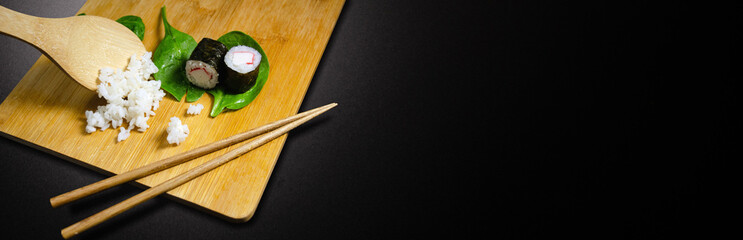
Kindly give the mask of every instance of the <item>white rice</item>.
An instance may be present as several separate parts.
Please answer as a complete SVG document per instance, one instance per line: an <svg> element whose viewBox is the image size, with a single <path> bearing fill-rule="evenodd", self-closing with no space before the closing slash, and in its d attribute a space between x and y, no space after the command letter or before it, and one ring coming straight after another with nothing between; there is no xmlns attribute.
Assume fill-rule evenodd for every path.
<svg viewBox="0 0 743 240"><path fill-rule="evenodd" d="M97 91L99 97L106 99L107 104L103 106L98 106L96 111L86 111L87 125L85 129L88 133L94 132L97 128L103 131L110 127L115 128L120 127L120 131L116 141L121 141L129 137L129 132L136 127L138 131L143 132L150 127L147 123L149 117L153 116L165 94L160 88L160 81L149 81L150 76L159 71L151 60L152 52L147 52L140 59L136 59L136 54L132 55L128 66L123 72L121 69L101 68L99 77L100 83ZM122 128L125 119L128 124L127 128Z"/></svg>
<svg viewBox="0 0 743 240"><path fill-rule="evenodd" d="M259 64L261 60L261 54L256 50L252 48L241 45L233 47L226 53L224 61L227 66L233 70L237 72L242 74L250 72L256 69ZM243 58L246 55L252 56L252 63L246 63L247 59Z"/></svg>
<svg viewBox="0 0 743 240"><path fill-rule="evenodd" d="M181 123L180 119L176 117L172 117L166 130L168 134L167 136L167 140L169 144L174 144L174 143L178 145L185 140L189 133L189 130L187 125Z"/></svg>
<svg viewBox="0 0 743 240"><path fill-rule="evenodd" d="M205 107L200 103L196 105L189 104L189 108L187 110L187 114L196 115L200 114L201 110Z"/></svg>
<svg viewBox="0 0 743 240"><path fill-rule="evenodd" d="M126 139L130 136L130 130L122 127L120 127L120 132L117 137L117 142L119 142Z"/></svg>

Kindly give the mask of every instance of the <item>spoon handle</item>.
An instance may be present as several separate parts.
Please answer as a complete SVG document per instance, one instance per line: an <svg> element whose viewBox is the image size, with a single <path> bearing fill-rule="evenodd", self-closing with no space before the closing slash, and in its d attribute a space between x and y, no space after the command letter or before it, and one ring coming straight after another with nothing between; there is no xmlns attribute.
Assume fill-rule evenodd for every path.
<svg viewBox="0 0 743 240"><path fill-rule="evenodd" d="M11 10L0 5L0 28L0 32L17 38L27 42L37 47L41 41L40 37L36 33L39 27L43 27L43 18L28 15Z"/></svg>

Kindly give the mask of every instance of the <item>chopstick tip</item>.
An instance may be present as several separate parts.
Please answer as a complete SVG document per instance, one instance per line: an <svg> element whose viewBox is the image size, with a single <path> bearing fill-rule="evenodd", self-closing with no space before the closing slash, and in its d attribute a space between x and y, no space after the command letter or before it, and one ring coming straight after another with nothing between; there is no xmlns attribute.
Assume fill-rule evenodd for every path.
<svg viewBox="0 0 743 240"><path fill-rule="evenodd" d="M329 110L333 108L339 104L336 103L332 103L325 105L319 108L321 109L320 112L324 112Z"/></svg>

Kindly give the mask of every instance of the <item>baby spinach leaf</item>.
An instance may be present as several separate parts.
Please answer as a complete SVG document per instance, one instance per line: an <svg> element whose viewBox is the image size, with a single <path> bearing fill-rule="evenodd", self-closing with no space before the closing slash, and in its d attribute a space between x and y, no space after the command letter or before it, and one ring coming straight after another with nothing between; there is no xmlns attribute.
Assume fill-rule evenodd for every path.
<svg viewBox="0 0 743 240"><path fill-rule="evenodd" d="M192 102L200 98L203 94L204 90L194 86L187 80L185 70L185 64L197 44L193 37L174 28L168 23L166 15L166 9L164 5L161 10L161 14L165 31L164 38L153 53L152 60L159 70L158 72L154 74L154 78L161 82L161 88L172 95L179 101L188 92L186 100Z"/></svg>
<svg viewBox="0 0 743 240"><path fill-rule="evenodd" d="M254 86L246 92L239 94L231 94L225 91L222 85L217 85L215 89L205 90L195 86L188 81L185 72L185 64L198 43L189 35L179 31L170 25L167 20L165 7L162 7L161 12L165 32L165 36L153 53L153 61L160 70L154 74L154 78L162 82L160 87L180 101L185 94L187 102L192 102L197 100L202 96L204 92L208 92L215 97L210 116L215 117L225 109L237 110L247 105L255 99L261 90L267 79L269 72L269 64L265 53L258 43L250 36L240 31L233 31L224 35L216 40L223 43L228 49L235 46L240 45L251 47L257 50L262 56L261 62L259 68L259 73Z"/></svg>
<svg viewBox="0 0 743 240"><path fill-rule="evenodd" d="M265 53L258 43L251 36L239 31L232 31L220 37L217 41L222 42L229 49L235 46L240 45L247 46L256 49L262 56L259 68L259 72L254 86L246 92L239 94L230 94L226 92L221 85L206 91L214 96L214 102L210 114L211 117L215 117L226 108L229 109L236 110L246 106L256 98L266 81L269 73L269 65L267 57Z"/></svg>
<svg viewBox="0 0 743 240"><path fill-rule="evenodd" d="M143 40L144 36L145 28L144 24L141 18L137 16L129 15L120 18L115 20L131 30L138 36L140 40Z"/></svg>

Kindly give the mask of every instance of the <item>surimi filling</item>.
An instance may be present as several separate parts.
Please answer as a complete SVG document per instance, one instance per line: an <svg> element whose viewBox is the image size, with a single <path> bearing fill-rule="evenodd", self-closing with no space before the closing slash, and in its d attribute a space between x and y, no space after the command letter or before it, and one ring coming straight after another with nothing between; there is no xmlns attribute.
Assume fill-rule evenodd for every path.
<svg viewBox="0 0 743 240"><path fill-rule="evenodd" d="M251 52L247 51L235 51L237 52L233 52L233 64L236 65L249 64L253 64L255 55Z"/></svg>
<svg viewBox="0 0 743 240"><path fill-rule="evenodd" d="M214 88L218 82L218 74L216 70L211 66L201 61L195 60L188 60L186 63L186 69L187 73L186 75L189 81L195 85L202 88L209 89Z"/></svg>
<svg viewBox="0 0 743 240"><path fill-rule="evenodd" d="M204 74L210 79L212 78L212 74L208 73L206 69L202 68L194 68L189 71L189 73L194 74ZM200 71L202 72L194 73L194 72L196 71ZM200 77L202 76L198 76L196 77Z"/></svg>
<svg viewBox="0 0 743 240"><path fill-rule="evenodd" d="M256 70L261 61L261 57L260 53L256 50L252 48L245 46L236 46L228 50L224 60L225 64L233 71L243 74Z"/></svg>

